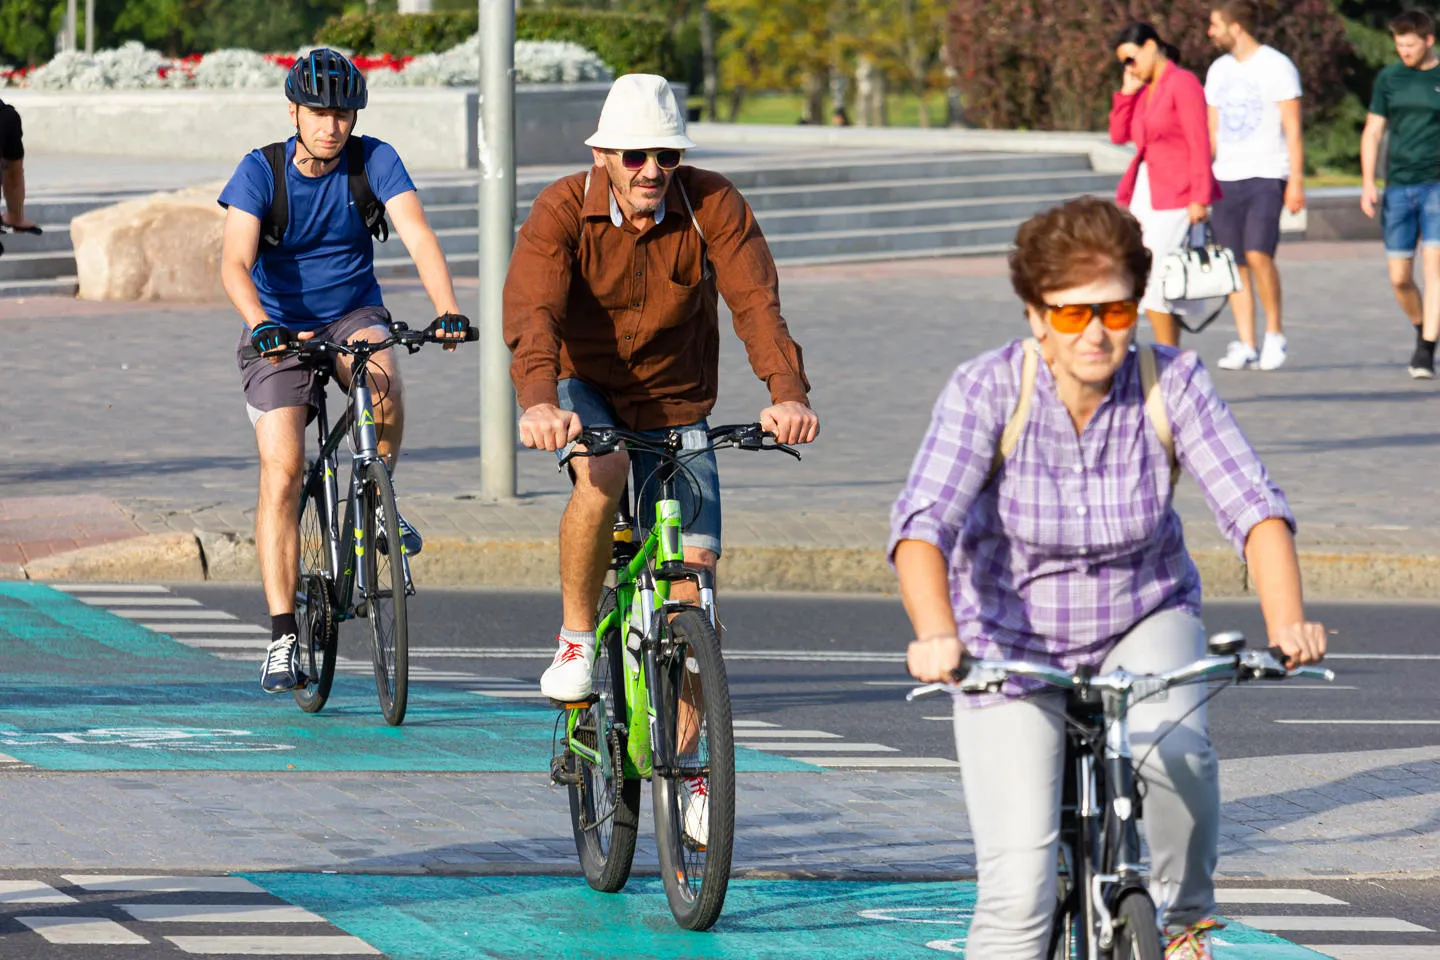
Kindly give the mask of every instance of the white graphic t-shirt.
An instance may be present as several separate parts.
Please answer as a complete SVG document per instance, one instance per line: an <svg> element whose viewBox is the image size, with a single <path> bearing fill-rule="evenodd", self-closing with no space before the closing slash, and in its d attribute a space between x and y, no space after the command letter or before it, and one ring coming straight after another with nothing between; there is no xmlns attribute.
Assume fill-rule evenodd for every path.
<svg viewBox="0 0 1440 960"><path fill-rule="evenodd" d="M1215 61L1208 70L1205 86L1207 103L1218 110L1217 140L1218 148L1213 170L1217 181L1231 181L1254 178L1288 179L1290 170L1288 151L1281 122L1279 103L1301 97L1302 93L1298 70L1288 57L1269 46L1260 46L1254 54L1243 62L1228 53Z"/></svg>

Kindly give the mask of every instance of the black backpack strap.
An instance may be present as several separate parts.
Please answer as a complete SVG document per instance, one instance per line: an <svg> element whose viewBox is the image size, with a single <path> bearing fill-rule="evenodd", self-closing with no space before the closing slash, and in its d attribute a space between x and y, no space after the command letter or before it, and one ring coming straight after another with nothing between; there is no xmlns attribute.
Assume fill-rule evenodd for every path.
<svg viewBox="0 0 1440 960"><path fill-rule="evenodd" d="M283 240L288 225L288 197L286 181L286 157L287 143L283 141L267 145L260 150L269 163L273 174L273 190L270 205L261 221L260 252L276 246Z"/></svg>
<svg viewBox="0 0 1440 960"><path fill-rule="evenodd" d="M353 135L346 144L348 180L351 195L366 227L374 238L380 242L385 242L389 235L389 227L385 215L385 209L372 190L365 167L363 138Z"/></svg>

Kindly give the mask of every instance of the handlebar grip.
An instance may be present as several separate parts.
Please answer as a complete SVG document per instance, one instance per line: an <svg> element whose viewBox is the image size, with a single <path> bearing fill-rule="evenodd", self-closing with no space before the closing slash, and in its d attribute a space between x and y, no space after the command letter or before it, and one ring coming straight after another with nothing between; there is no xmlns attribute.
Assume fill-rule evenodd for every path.
<svg viewBox="0 0 1440 960"><path fill-rule="evenodd" d="M951 673L955 683L963 682L968 676L973 668L976 658L971 655L967 650L962 650L961 658L959 666Z"/></svg>
<svg viewBox="0 0 1440 960"><path fill-rule="evenodd" d="M477 328L472 326L467 329L464 342L474 342L479 340L479 332Z"/></svg>
<svg viewBox="0 0 1440 960"><path fill-rule="evenodd" d="M1267 648L1267 652L1278 662L1287 667L1291 667L1291 659L1289 655L1285 653L1281 647L1272 645Z"/></svg>

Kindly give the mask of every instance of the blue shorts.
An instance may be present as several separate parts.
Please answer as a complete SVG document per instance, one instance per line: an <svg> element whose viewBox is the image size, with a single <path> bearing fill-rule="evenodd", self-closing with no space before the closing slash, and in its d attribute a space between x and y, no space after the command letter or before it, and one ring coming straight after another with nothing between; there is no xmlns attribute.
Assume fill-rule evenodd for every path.
<svg viewBox="0 0 1440 960"><path fill-rule="evenodd" d="M1440 247L1440 182L1406 186L1386 186L1382 200L1383 232L1387 255L1393 259L1409 259L1414 257L1416 247L1435 248Z"/></svg>
<svg viewBox="0 0 1440 960"><path fill-rule="evenodd" d="M689 473L681 472L676 476L676 491L684 524L684 546L706 549L720 556L722 523L718 465L713 450L684 460ZM557 384L560 407L578 414L584 427L621 426L610 404L599 390L581 379L561 379ZM662 461L657 455L641 451L630 451L632 487L641 492L637 519L643 537L654 516L658 490L658 469ZM684 434L686 447L692 449L708 445L708 422L703 419L697 423L676 428ZM663 438L671 428L639 431L642 435ZM564 449L556 457L564 457Z"/></svg>
<svg viewBox="0 0 1440 960"><path fill-rule="evenodd" d="M1274 258L1280 237L1280 224L1287 181L1283 179L1252 178L1243 180L1222 182L1222 197L1212 205L1210 221L1216 243L1232 250L1238 265L1246 265L1245 252L1259 253Z"/></svg>

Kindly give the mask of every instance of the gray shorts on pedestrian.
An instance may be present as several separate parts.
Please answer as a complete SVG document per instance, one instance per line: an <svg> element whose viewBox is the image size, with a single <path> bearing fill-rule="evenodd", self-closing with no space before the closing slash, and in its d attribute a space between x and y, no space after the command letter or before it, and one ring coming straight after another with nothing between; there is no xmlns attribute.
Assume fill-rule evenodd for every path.
<svg viewBox="0 0 1440 960"><path fill-rule="evenodd" d="M684 525L683 546L708 550L718 557L721 552L722 521L718 466L713 450L685 459L686 471L680 472L676 479L676 493L681 505L681 514ZM583 380L568 378L558 382L559 406L579 414L583 427L626 426L620 423L611 405L599 390ZM658 475L661 459L653 454L631 450L631 487L641 491L637 520L643 535L649 528L654 516L658 490ZM708 421L703 419L697 423L679 427L636 432L661 439L670 429L676 429L685 435L685 446L691 450L708 445ZM563 457L567 451L563 448L556 456Z"/></svg>
<svg viewBox="0 0 1440 960"><path fill-rule="evenodd" d="M261 357L246 359L242 352L251 345L250 329L243 326L236 353L249 417L253 425L266 412L287 407L309 406L311 419L318 409L320 388L318 371L295 356L286 356L276 365ZM384 306L363 306L341 318L315 330L316 340L347 341L361 331L374 329L388 334L391 315Z"/></svg>

